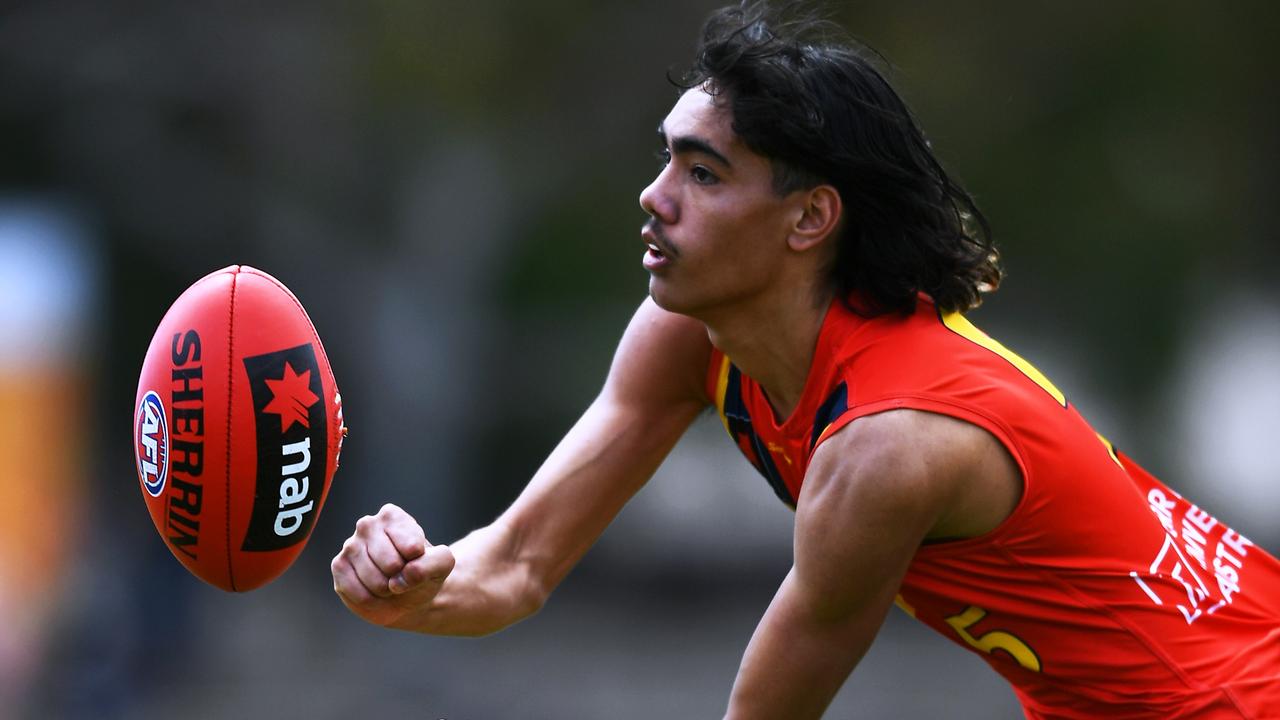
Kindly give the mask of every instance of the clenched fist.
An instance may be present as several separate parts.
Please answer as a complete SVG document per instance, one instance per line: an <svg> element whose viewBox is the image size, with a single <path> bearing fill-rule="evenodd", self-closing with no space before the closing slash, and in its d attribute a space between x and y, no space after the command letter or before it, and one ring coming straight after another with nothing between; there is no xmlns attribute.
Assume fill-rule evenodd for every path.
<svg viewBox="0 0 1280 720"><path fill-rule="evenodd" d="M393 504L385 504L376 515L362 517L357 521L354 534L344 542L342 549L331 562L335 591L347 607L358 616L377 625L409 629L416 625L415 620L424 615L454 566L455 558L449 546L433 546L427 541L424 531L411 515Z"/></svg>

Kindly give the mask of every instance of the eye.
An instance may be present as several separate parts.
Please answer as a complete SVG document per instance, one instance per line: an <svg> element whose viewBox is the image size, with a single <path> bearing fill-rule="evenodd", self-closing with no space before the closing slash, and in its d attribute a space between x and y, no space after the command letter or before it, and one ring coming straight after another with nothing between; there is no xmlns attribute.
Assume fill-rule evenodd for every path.
<svg viewBox="0 0 1280 720"><path fill-rule="evenodd" d="M663 148L655 152L654 157L664 166L670 163L671 158L671 154L670 150L666 148Z"/></svg>
<svg viewBox="0 0 1280 720"><path fill-rule="evenodd" d="M698 184L707 185L714 184L719 181L717 176L704 166L700 165L695 165L690 169L690 174L693 180Z"/></svg>

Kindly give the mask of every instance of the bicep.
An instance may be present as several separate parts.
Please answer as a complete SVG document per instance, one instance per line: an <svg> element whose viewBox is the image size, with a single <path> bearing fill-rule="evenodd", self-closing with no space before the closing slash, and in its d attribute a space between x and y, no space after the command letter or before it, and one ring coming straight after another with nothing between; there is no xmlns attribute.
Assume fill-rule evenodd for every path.
<svg viewBox="0 0 1280 720"><path fill-rule="evenodd" d="M895 419L875 417L870 422L854 423L820 446L813 459L797 506L795 533L795 582L799 593L812 598L812 612L835 618L864 611L878 613L890 603L915 553L941 513L944 500L941 485L929 462L901 440L906 429L893 427Z"/></svg>
<svg viewBox="0 0 1280 720"><path fill-rule="evenodd" d="M709 403L703 384L711 354L711 346L705 326L699 321L660 309L651 298L646 298L634 314L619 343L600 397L613 403L650 412L663 412L678 408L696 412Z"/></svg>

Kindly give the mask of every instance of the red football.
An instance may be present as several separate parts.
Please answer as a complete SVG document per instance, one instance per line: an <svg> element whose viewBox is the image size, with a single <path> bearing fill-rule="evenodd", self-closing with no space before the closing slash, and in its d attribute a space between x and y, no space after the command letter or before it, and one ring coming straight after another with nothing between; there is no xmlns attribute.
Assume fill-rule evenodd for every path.
<svg viewBox="0 0 1280 720"><path fill-rule="evenodd" d="M345 429L338 390L322 344L305 310L293 294L275 278L249 266L230 266L205 276L185 291L165 314L148 348L139 380L134 420L136 464L142 493L158 533L177 559L196 576L222 590L244 592L261 586L284 573L303 549L325 500L337 465Z"/></svg>

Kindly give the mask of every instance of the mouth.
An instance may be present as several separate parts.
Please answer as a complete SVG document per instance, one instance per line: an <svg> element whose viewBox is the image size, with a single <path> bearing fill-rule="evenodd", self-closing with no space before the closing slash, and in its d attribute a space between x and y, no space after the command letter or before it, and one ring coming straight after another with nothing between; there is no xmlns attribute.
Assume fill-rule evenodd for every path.
<svg viewBox="0 0 1280 720"><path fill-rule="evenodd" d="M643 260L644 267L651 272L663 268L671 263L676 253L669 243L662 237L661 230L652 223L645 225L641 232L642 239L646 244L646 250Z"/></svg>
<svg viewBox="0 0 1280 720"><path fill-rule="evenodd" d="M652 273L660 271L664 269L671 264L671 259L657 244L649 243L642 259L642 264L645 269Z"/></svg>
<svg viewBox="0 0 1280 720"><path fill-rule="evenodd" d="M646 244L650 251L665 256L678 257L679 253L665 235L663 228L656 221L651 220L642 227L641 238Z"/></svg>

